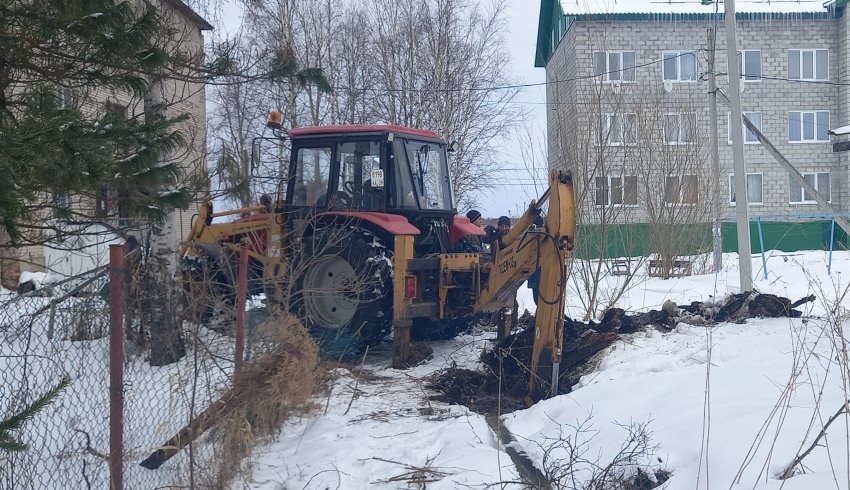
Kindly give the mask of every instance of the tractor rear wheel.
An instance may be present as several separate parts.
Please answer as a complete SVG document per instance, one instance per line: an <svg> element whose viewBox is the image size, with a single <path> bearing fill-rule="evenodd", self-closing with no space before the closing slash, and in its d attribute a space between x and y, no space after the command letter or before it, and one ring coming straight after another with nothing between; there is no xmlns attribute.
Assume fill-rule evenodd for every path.
<svg viewBox="0 0 850 490"><path fill-rule="evenodd" d="M323 355L330 357L355 355L368 346L380 343L391 329L392 315L392 253L377 237L365 230L355 229L344 240L336 239L332 245L326 237L313 237L307 241L298 272L299 276L292 304L296 313L302 317L321 346Z"/></svg>

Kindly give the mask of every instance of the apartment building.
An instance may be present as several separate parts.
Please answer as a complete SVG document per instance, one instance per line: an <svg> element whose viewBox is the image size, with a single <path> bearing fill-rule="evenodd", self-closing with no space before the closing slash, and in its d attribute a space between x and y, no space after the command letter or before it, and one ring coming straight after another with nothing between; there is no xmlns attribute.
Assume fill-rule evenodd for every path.
<svg viewBox="0 0 850 490"><path fill-rule="evenodd" d="M711 156L712 123L709 106L710 47L715 44L714 70L719 90L728 94L726 43L722 5L696 0L562 0L542 0L535 66L545 67L547 82L547 113L549 165L573 169L579 189L582 222L646 223L663 218L695 223L710 222L714 215L733 216L736 192L732 180L732 152L728 104L719 96L716 125L719 144L719 171L714 168ZM737 0L737 62L742 74L742 110L814 187L842 212L848 211L848 153L832 151L836 139L829 130L850 124L850 85L847 81L848 30L845 0L828 2L803 0L795 1ZM752 134L745 130L746 193L751 217L774 223L829 219L829 211L820 207L789 175Z"/></svg>
<svg viewBox="0 0 850 490"><path fill-rule="evenodd" d="M212 29L211 25L181 0L158 0L153 3L172 27L169 49L179 53L187 62L175 76L163 78L153 83L149 96L165 116L186 114L190 117L180 124L179 128L188 145L177 154L169 157L178 161L187 180L198 175L206 175L206 108L205 87L197 73L190 66L199 66L203 60L204 32ZM108 258L108 243L117 238L103 226L93 226L83 236L73 237L74 243L64 243L60 246L32 245L11 249L0 249L0 284L8 288L15 288L21 272L54 272L58 277L75 274L105 264ZM58 91L60 103L76 105L88 117L97 118L107 110L130 118L141 115L152 102L132 97L129 93L97 86L68 88L59 86ZM172 211L163 224L155 230L136 230L144 237L151 231L152 245L159 250L174 250L190 229L192 216L197 213L197 204L186 210ZM89 213L101 219L115 221L111 226L127 229L132 223L117 216L110 189L104 187L99 198L76 196L53 196L56 201L66 206L84 209L95 208ZM8 240L0 229L0 243ZM49 220L55 217L46 215L44 219Z"/></svg>

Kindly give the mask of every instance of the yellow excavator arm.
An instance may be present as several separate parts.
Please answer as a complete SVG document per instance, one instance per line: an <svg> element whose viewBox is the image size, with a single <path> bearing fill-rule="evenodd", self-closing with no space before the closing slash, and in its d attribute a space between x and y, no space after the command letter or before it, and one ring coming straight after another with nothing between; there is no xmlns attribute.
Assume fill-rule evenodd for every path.
<svg viewBox="0 0 850 490"><path fill-rule="evenodd" d="M530 393L538 392L545 386L551 369L552 391L556 392L563 341L563 319L569 270L567 260L575 245L576 225L575 193L570 172L552 171L550 175L550 186L539 201L532 201L528 208L509 233L502 240L502 248L497 248L489 276L476 302L474 309L479 312L496 311L508 305L516 290L540 267L540 279L536 317L536 329L530 369L531 373L529 387ZM535 229L530 227L548 200L548 206L543 227Z"/></svg>

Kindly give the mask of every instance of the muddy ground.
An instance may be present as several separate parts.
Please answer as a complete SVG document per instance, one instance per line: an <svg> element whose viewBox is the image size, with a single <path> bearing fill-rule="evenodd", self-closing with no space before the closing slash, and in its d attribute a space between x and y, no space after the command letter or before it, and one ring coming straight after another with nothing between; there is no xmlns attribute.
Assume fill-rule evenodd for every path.
<svg viewBox="0 0 850 490"><path fill-rule="evenodd" d="M561 360L558 393L568 393L579 378L593 368L596 355L624 335L631 334L646 328L654 328L668 333L679 321L694 325L712 325L722 322L744 322L749 318L801 317L802 313L796 307L814 300L814 296L809 296L794 302L786 298L770 294L743 293L729 296L718 302L695 302L685 306L678 306L670 302L665 303L661 310L651 310L644 313L630 314L619 308L609 309L600 321L579 322L565 316L563 325L564 345ZM529 367L533 345L535 317L527 311L519 320L513 334L494 343L493 347L484 351L480 356L485 368L479 371L451 368L435 373L428 387L438 392L434 399L466 406L476 412L487 415L505 413L526 407L536 397L528 398Z"/></svg>

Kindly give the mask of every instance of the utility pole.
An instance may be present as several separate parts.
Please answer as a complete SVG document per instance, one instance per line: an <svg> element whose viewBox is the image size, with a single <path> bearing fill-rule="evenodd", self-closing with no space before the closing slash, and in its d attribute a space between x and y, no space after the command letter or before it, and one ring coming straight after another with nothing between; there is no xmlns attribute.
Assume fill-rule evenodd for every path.
<svg viewBox="0 0 850 490"><path fill-rule="evenodd" d="M719 273L722 268L721 204L720 175L718 131L717 96L715 73L715 52L716 32L714 28L707 29L708 51L709 83L709 101L711 125L710 139L712 162L712 179L714 207L713 241L714 267L715 273Z"/></svg>
<svg viewBox="0 0 850 490"><path fill-rule="evenodd" d="M729 80L729 92L731 115L731 127L733 147L733 161L736 202L736 216L740 282L741 292L753 290L747 192L746 175L744 164L743 141L743 127L741 105L740 76L737 59L735 0L725 0L725 11L726 45Z"/></svg>

